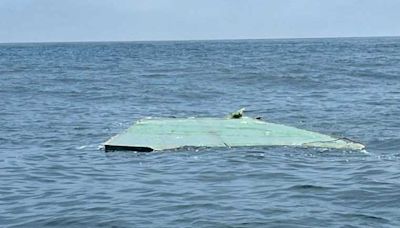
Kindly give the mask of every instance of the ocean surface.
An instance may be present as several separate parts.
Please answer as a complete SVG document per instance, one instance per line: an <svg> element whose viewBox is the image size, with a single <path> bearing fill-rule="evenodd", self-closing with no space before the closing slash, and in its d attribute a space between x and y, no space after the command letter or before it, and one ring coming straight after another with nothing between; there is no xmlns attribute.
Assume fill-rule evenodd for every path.
<svg viewBox="0 0 400 228"><path fill-rule="evenodd" d="M400 227L400 38L344 38L340 39L305 39L159 42L0 44L0 227ZM366 151L349 151L282 147L232 148L192 148L151 153L117 152L105 153L102 144L112 136L127 128L138 119L146 117L221 117L242 107L246 107L248 116L262 116L265 120L329 134L351 138L366 145Z"/></svg>

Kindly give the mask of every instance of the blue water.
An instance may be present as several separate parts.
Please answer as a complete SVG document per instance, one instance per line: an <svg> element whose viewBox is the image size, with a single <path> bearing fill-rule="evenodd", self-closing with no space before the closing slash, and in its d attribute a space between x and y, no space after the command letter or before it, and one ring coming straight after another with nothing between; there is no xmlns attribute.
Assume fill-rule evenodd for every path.
<svg viewBox="0 0 400 228"><path fill-rule="evenodd" d="M400 38L353 38L349 39L311 39L167 42L11 44L0 44L0 227L323 227L400 227ZM263 116L265 120L329 134L348 137L366 144L367 152L277 147L225 149L202 148L149 153L119 152L105 153L101 146L104 141L128 127L136 120L147 116L168 117L211 116L220 117L245 106L249 116Z"/></svg>

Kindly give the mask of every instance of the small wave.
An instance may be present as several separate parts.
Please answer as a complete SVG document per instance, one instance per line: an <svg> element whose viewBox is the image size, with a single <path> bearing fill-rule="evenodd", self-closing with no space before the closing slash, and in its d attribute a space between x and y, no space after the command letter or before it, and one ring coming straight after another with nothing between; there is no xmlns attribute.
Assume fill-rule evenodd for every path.
<svg viewBox="0 0 400 228"><path fill-rule="evenodd" d="M327 190L331 188L328 187L320 186L308 184L303 184L305 185L295 185L291 187L288 188L288 190L311 190L309 191L316 190Z"/></svg>
<svg viewBox="0 0 400 228"><path fill-rule="evenodd" d="M389 222L389 220L385 219L385 218L374 215L363 214L359 213L350 213L348 214L339 214L339 216L350 218L358 218L364 220L373 220L383 222Z"/></svg>
<svg viewBox="0 0 400 228"><path fill-rule="evenodd" d="M102 148L103 146L104 145L90 144L88 145L86 145L76 146L75 149L80 150L86 149L89 148Z"/></svg>

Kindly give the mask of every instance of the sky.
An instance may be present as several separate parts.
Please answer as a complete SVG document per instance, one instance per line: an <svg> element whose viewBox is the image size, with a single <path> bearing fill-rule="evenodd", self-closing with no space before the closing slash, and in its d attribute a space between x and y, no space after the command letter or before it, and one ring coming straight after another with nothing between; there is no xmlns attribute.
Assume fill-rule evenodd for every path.
<svg viewBox="0 0 400 228"><path fill-rule="evenodd" d="M257 39L282 38L341 37L390 36L400 36L400 0L224 0L0 0L0 43L20 42L128 41L157 40L197 40L220 39Z"/></svg>

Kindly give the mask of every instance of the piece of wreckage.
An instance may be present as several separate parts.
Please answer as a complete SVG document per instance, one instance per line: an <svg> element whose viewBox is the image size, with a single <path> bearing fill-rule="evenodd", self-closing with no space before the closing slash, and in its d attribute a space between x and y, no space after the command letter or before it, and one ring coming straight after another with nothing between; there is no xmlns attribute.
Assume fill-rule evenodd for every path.
<svg viewBox="0 0 400 228"><path fill-rule="evenodd" d="M345 149L350 150L361 150L366 147L362 144L346 138L335 137L293 127L262 121L261 118L255 118L245 117L243 114L244 108L224 118L146 118L140 120L124 131L108 140L104 145L105 151L124 150L128 150L142 152L147 152L190 147L248 147L271 146L285 146L309 148Z"/></svg>

